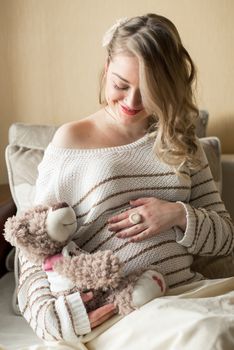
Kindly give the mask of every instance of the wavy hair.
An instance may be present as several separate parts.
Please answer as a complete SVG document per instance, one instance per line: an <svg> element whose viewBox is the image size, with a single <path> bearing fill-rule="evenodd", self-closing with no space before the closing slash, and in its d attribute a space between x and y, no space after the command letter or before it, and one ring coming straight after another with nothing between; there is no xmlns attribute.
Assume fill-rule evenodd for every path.
<svg viewBox="0 0 234 350"><path fill-rule="evenodd" d="M117 26L107 46L108 60L112 60L116 55L121 54L131 55L137 57L139 61L139 73L140 89L143 106L152 118L150 132L155 138L154 149L160 160L168 164L176 167L177 169L185 163L191 168L195 168L200 164L197 154L197 145L195 133L195 122L199 113L195 101L193 91L193 85L196 81L196 70L193 62L189 54L182 44L179 34L175 26L171 21L164 17L156 14L146 14L148 15L134 17ZM99 97L100 104L106 104L105 98L102 98L102 93L105 82L105 75L103 70L101 77L101 83Z"/></svg>

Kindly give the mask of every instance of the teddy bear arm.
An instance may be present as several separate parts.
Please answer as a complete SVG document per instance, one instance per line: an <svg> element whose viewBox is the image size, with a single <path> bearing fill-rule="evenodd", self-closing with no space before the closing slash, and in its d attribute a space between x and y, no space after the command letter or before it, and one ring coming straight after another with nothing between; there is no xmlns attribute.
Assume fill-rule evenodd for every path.
<svg viewBox="0 0 234 350"><path fill-rule="evenodd" d="M154 270L145 270L141 275L137 274L130 275L123 279L118 288L115 289L110 296L108 301L114 304L118 310L121 315L126 315L131 312L147 303L155 298L160 297L164 295L166 291L166 284L164 279L162 275L158 272Z"/></svg>
<svg viewBox="0 0 234 350"><path fill-rule="evenodd" d="M53 265L53 270L65 277L70 278L77 288L82 290L93 289L97 290L101 288L105 289L110 287L115 288L118 284L121 277L121 265L117 257L107 251L103 252L99 251L93 254L80 253L78 256L68 257L70 258L65 257L57 262Z"/></svg>

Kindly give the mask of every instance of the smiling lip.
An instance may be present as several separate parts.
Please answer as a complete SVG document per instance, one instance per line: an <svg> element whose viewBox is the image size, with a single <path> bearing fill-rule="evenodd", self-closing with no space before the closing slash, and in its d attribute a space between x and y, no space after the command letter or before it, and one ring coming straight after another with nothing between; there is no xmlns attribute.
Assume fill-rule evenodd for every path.
<svg viewBox="0 0 234 350"><path fill-rule="evenodd" d="M129 109L120 104L120 106L123 112L128 115L134 115L140 112L141 110L142 109L136 110Z"/></svg>

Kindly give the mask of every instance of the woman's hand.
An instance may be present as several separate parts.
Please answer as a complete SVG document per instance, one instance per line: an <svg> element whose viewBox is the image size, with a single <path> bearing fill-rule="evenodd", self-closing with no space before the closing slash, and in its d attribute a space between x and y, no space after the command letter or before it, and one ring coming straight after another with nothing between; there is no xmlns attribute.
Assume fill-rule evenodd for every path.
<svg viewBox="0 0 234 350"><path fill-rule="evenodd" d="M99 308L88 313L91 329L101 324L111 317L116 313L116 309L114 305L115 304L107 304ZM62 254L57 254L53 256L49 256L45 261L43 265L44 270L47 271L52 271L53 269L53 264L59 260L63 258ZM92 292L88 292L86 293L81 293L81 297L84 304L93 299L93 294Z"/></svg>
<svg viewBox="0 0 234 350"><path fill-rule="evenodd" d="M91 329L92 329L98 326L110 318L116 313L116 309L114 305L115 304L107 304L99 308L88 313L89 321L90 321ZM85 303L93 299L93 293L91 292L87 292L89 293L85 293L81 294L81 297L84 303Z"/></svg>
<svg viewBox="0 0 234 350"><path fill-rule="evenodd" d="M147 197L145 198L140 198L129 203L134 208L132 208L118 215L113 217L108 220L108 229L111 231L116 232L118 238L130 238L129 242L138 242L149 238L160 233L169 230L174 226L178 226L184 231L186 227L186 213L182 204L160 200L154 197ZM130 214L137 213L141 215L141 222L137 224L133 224L129 219Z"/></svg>

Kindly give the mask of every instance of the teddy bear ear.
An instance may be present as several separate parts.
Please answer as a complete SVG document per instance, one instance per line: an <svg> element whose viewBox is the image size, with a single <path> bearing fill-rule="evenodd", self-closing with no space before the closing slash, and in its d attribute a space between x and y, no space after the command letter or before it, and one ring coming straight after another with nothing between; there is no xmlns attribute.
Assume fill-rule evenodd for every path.
<svg viewBox="0 0 234 350"><path fill-rule="evenodd" d="M12 217L7 219L7 220L4 227L4 235L6 240L11 243L11 245L15 246L17 245L18 237L23 235L25 230L24 231L24 227L22 226L20 221L14 216Z"/></svg>

